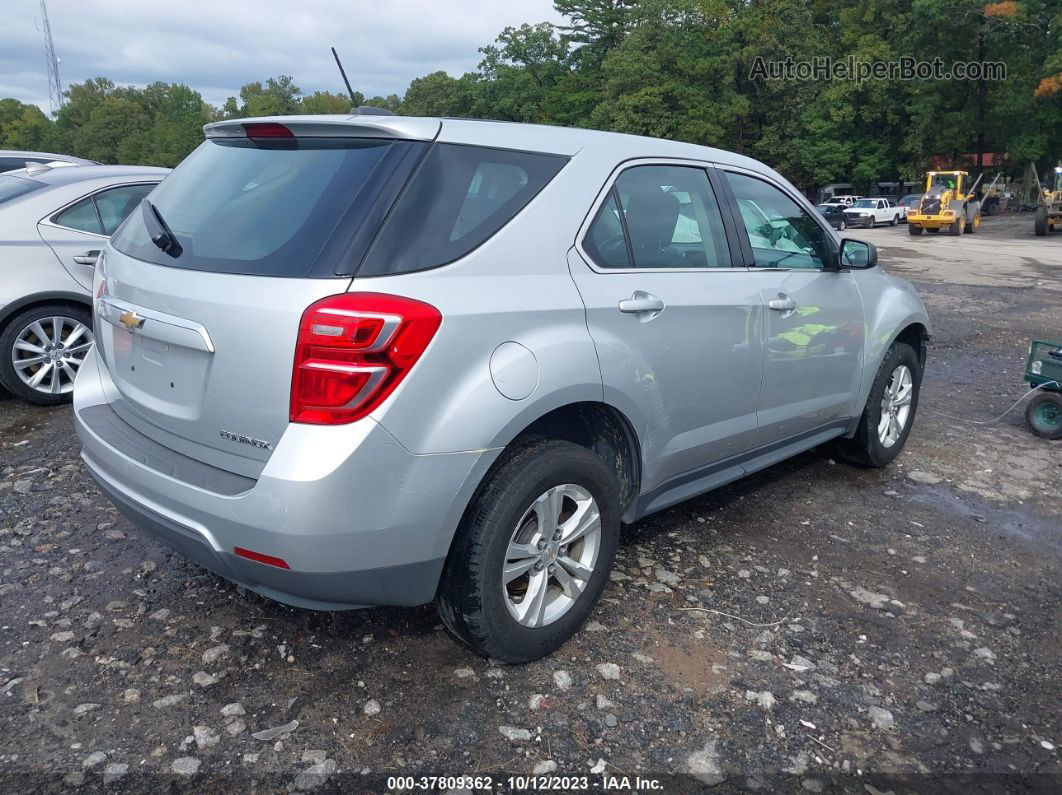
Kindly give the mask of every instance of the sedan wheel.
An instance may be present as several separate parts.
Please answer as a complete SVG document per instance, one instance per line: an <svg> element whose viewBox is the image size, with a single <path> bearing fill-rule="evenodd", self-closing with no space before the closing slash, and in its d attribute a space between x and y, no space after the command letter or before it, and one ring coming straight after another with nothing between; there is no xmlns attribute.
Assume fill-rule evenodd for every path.
<svg viewBox="0 0 1062 795"><path fill-rule="evenodd" d="M0 338L4 359L0 364L0 381L15 394L38 405L51 405L69 401L73 390L74 380L94 341L89 312L77 306L51 305L32 309L13 319Z"/></svg>

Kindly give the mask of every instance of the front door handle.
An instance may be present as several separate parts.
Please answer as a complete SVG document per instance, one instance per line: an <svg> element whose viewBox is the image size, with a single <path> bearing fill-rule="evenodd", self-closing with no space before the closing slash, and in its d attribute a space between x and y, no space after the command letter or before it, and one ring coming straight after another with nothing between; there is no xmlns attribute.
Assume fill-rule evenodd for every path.
<svg viewBox="0 0 1062 795"><path fill-rule="evenodd" d="M620 300L618 304L619 312L634 314L649 313L653 313L657 314L663 311L665 304L662 300L648 293L641 291L635 291L629 299Z"/></svg>
<svg viewBox="0 0 1062 795"><path fill-rule="evenodd" d="M780 292L778 298L768 300L768 307L772 310L786 313L790 313L796 310L797 306L796 302L792 297Z"/></svg>
<svg viewBox="0 0 1062 795"><path fill-rule="evenodd" d="M75 255L72 260L77 264L94 266L95 265L100 254L100 250L89 250L80 255Z"/></svg>

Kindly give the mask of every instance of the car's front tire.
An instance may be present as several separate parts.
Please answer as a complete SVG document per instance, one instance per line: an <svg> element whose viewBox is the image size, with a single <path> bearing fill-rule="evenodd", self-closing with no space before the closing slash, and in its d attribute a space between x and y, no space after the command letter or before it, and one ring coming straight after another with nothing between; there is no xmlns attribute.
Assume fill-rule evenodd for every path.
<svg viewBox="0 0 1062 795"><path fill-rule="evenodd" d="M586 448L560 440L536 440L515 450L493 470L468 509L448 556L437 598L441 620L452 633L480 653L509 663L527 662L548 655L565 643L589 616L608 581L617 546L620 526L619 496L615 480L600 459Z"/></svg>
<svg viewBox="0 0 1062 795"><path fill-rule="evenodd" d="M884 467L899 455L909 435L916 413L922 378L922 369L918 356L910 345L902 342L895 342L884 357L873 383L856 431L852 438L840 440L839 447L840 456L851 462L864 467Z"/></svg>
<svg viewBox="0 0 1062 795"><path fill-rule="evenodd" d="M47 406L62 404L71 401L74 378L93 342L92 319L88 308L70 304L48 304L31 308L17 315L8 322L0 335L0 383L15 395L33 404Z"/></svg>

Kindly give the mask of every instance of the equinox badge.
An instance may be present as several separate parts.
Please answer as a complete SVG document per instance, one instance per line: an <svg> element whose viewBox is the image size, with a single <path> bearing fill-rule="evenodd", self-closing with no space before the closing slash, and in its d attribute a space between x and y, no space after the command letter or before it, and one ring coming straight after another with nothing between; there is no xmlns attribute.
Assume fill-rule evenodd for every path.
<svg viewBox="0 0 1062 795"><path fill-rule="evenodd" d="M220 430L220 436L225 439L265 450L271 450L272 446L270 442L225 430Z"/></svg>

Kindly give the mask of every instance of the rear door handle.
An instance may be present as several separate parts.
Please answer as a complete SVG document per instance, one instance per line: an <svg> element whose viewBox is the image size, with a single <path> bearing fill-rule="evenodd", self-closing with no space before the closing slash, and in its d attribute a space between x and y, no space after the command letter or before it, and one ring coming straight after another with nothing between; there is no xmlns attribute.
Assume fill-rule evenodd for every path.
<svg viewBox="0 0 1062 795"><path fill-rule="evenodd" d="M100 250L89 250L80 255L75 255L72 260L77 264L94 266L95 265L100 254Z"/></svg>
<svg viewBox="0 0 1062 795"><path fill-rule="evenodd" d="M643 291L635 291L629 299L620 300L618 304L618 308L620 312L632 314L649 313L658 313L662 312L665 306L663 300Z"/></svg>
<svg viewBox="0 0 1062 795"><path fill-rule="evenodd" d="M780 293L778 298L768 300L768 306L771 310L788 313L794 311L797 307L795 300L790 296Z"/></svg>

